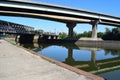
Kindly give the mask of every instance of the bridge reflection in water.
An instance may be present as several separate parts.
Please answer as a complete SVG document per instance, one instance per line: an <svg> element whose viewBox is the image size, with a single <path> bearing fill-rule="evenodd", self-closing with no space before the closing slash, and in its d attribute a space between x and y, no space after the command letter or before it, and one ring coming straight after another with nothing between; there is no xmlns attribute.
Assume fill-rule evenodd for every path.
<svg viewBox="0 0 120 80"><path fill-rule="evenodd" d="M31 45L23 45L23 46L33 50L39 53L41 53L46 56L56 59L52 56L60 57L61 54L62 55L64 56L61 56L63 60L59 60L61 61L64 63L68 64L75 67L92 73L100 75L103 74L111 72L116 70L120 70L120 49L109 49L109 47L106 47L106 49L98 48L90 47L92 48L78 46L73 44L56 44L58 45L54 44L35 44ZM65 50L56 51L59 49L55 49L55 47L53 49L50 47L55 46L60 47L64 48L68 50L67 53L66 52ZM50 49L54 51L50 51L51 52L50 54L49 51L46 52L49 52L47 53L43 53L46 51L44 50L49 50ZM82 50L84 52L80 53L82 52L78 52ZM67 54L66 55L64 54L65 52ZM59 55L59 56L55 56L58 55ZM58 60L60 59L57 59Z"/></svg>

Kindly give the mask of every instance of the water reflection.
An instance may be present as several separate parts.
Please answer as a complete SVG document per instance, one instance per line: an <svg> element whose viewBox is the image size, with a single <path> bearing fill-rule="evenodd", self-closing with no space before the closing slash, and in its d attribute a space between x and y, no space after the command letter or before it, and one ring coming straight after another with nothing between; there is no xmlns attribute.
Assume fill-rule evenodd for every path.
<svg viewBox="0 0 120 80"><path fill-rule="evenodd" d="M105 52L106 56L108 54L116 55L120 56L120 50L116 50L106 49Z"/></svg>
<svg viewBox="0 0 120 80"><path fill-rule="evenodd" d="M75 60L73 57L73 48L69 47L71 48L68 48L68 54L67 58L66 58L64 63L70 64L70 65L74 64Z"/></svg>
<svg viewBox="0 0 120 80"><path fill-rule="evenodd" d="M120 72L120 49L110 49L106 48L108 49L96 48L91 48L78 46L74 44L33 44L31 45L23 45L23 46L33 50L39 53L52 58L58 60L62 62L70 65L83 70L88 71L92 73L104 76L103 74L107 75L107 73L109 73L117 70L117 71L119 70ZM119 75L117 78L120 79Z"/></svg>

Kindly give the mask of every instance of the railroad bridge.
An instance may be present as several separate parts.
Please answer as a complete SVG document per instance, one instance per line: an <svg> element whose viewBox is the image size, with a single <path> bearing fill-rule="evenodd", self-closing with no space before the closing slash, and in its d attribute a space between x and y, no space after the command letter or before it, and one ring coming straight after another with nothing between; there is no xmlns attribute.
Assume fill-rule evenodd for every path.
<svg viewBox="0 0 120 80"><path fill-rule="evenodd" d="M19 42L22 43L33 43L33 40L35 35L40 36L37 38L41 39L46 40L44 39L49 39L53 40L54 39L58 39L58 36L56 35L47 34L43 34L39 32L36 32L33 27L28 26L14 23L6 21L0 20L0 33L11 34L15 34L17 39L18 34L20 37L19 38Z"/></svg>
<svg viewBox="0 0 120 80"><path fill-rule="evenodd" d="M0 21L0 31L1 33L5 32L3 33L14 34L34 34L34 28L32 27L19 24L14 23L1 20Z"/></svg>

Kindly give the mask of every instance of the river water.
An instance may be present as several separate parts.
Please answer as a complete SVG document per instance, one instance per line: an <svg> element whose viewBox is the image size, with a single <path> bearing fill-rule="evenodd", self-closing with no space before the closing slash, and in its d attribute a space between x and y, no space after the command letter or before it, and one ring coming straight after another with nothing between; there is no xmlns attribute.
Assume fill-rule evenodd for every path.
<svg viewBox="0 0 120 80"><path fill-rule="evenodd" d="M74 44L28 44L24 45L26 44L22 45L27 48L31 49L38 53L46 56L51 58L62 62L70 65L79 69L85 70L86 71L103 77L107 80L120 80L120 50L118 47L117 49L107 48L109 47L105 48L89 47L78 46Z"/></svg>

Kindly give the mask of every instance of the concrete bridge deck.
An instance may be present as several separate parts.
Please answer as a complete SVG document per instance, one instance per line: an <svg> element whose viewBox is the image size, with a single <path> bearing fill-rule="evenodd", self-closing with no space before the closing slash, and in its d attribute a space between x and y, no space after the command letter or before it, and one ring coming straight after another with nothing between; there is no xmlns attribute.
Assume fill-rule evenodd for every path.
<svg viewBox="0 0 120 80"><path fill-rule="evenodd" d="M95 75L93 75L89 73L88 73L84 75L84 70L82 74L82 70L77 72L81 72L81 74L79 74L77 73L62 67L52 63L46 60L39 56L32 54L26 50L18 47L11 44L6 41L2 40L0 40L0 80L102 80L104 79Z"/></svg>

